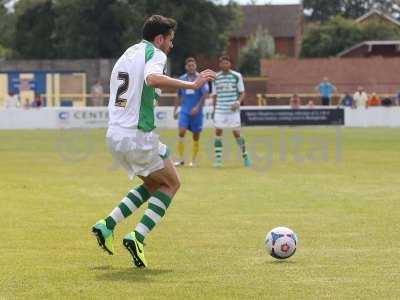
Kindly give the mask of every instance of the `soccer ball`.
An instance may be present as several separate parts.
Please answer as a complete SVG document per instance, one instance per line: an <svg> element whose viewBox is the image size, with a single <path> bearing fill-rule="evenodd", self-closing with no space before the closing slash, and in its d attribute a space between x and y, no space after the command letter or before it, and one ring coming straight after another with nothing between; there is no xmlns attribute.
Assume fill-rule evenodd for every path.
<svg viewBox="0 0 400 300"><path fill-rule="evenodd" d="M286 227L277 227L268 232L266 237L265 244L267 252L273 257L279 259L284 259L288 258L294 254L296 250L298 242L298 239L295 233L290 229Z"/></svg>

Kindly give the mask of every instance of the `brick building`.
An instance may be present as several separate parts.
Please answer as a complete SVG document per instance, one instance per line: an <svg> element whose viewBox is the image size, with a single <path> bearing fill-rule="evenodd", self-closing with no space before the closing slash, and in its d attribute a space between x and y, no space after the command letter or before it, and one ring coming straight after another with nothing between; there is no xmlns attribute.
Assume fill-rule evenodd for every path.
<svg viewBox="0 0 400 300"><path fill-rule="evenodd" d="M258 28L267 29L275 41L276 53L282 56L289 57L296 57L300 54L303 32L303 9L302 5L244 5L240 7L243 17L243 22L241 27L231 35L227 49L228 54L236 61L239 55L240 49L244 47L251 36L256 32Z"/></svg>
<svg viewBox="0 0 400 300"><path fill-rule="evenodd" d="M386 14L376 9L372 9L367 13L357 19L356 18L356 22L360 24L364 24L370 22L380 22L385 23L389 25L395 25L400 27L400 22L392 17L392 16Z"/></svg>
<svg viewBox="0 0 400 300"><path fill-rule="evenodd" d="M347 49L341 52L336 56L340 57L370 57L374 56L393 57L400 57L400 40L390 40L388 41L365 41ZM384 13L378 10L374 9L367 13L356 20L355 22L363 25L369 23L369 22L380 23L391 26L400 28L400 22L391 16Z"/></svg>
<svg viewBox="0 0 400 300"><path fill-rule="evenodd" d="M307 59L261 60L261 73L268 78L267 87L267 93L272 94L289 94L293 93L306 94L316 93L315 88L321 81L324 76L330 77L328 78L338 89L339 94L346 92L354 93L359 85L363 86L368 93L389 94L393 95L400 89L400 80L398 74L400 67L400 59L396 58L384 58L379 56L368 58L325 58Z"/></svg>
<svg viewBox="0 0 400 300"><path fill-rule="evenodd" d="M400 39L395 41L366 41L358 44L350 48L343 51L336 56L340 57L371 57L375 56L392 57L400 57Z"/></svg>

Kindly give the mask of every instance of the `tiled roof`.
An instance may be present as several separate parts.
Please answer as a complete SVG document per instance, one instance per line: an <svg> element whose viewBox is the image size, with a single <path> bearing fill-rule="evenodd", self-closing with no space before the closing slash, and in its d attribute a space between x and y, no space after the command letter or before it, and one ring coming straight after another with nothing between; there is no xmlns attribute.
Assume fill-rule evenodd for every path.
<svg viewBox="0 0 400 300"><path fill-rule="evenodd" d="M233 34L234 37L247 37L254 33L260 26L267 29L272 36L277 37L294 37L297 35L298 29L301 24L303 16L303 9L302 5L244 5L240 7L243 14L243 25L238 31Z"/></svg>
<svg viewBox="0 0 400 300"><path fill-rule="evenodd" d="M390 41L365 41L347 49L346 49L338 54L336 55L339 57L346 56L344 55L348 54L353 51L362 47L366 46L370 48L372 51L372 47L377 46L393 46L398 47L395 49L400 49L400 40L394 40Z"/></svg>

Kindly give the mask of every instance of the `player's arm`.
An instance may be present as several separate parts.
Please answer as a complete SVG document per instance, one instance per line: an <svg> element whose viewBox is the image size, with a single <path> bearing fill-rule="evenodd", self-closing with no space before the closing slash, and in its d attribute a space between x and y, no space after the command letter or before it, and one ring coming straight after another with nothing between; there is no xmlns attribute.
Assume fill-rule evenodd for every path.
<svg viewBox="0 0 400 300"><path fill-rule="evenodd" d="M238 100L239 104L239 105L243 105L245 96L245 92L242 92L238 94L240 95Z"/></svg>
<svg viewBox="0 0 400 300"><path fill-rule="evenodd" d="M239 96L238 100L234 103L232 105L232 111L235 111L240 108L241 105L243 104L245 96L245 92L239 92Z"/></svg>
<svg viewBox="0 0 400 300"><path fill-rule="evenodd" d="M177 118L177 112L178 108L180 105L180 100L181 102L180 95L181 89L179 89L177 94L174 100L174 108L173 115L176 120Z"/></svg>
<svg viewBox="0 0 400 300"><path fill-rule="evenodd" d="M216 75L214 71L210 70L205 70L200 73L195 82L190 82L172 78L166 75L154 73L150 74L145 78L147 85L156 88L164 88L187 89L197 89L201 87L205 83L209 80L214 80Z"/></svg>
<svg viewBox="0 0 400 300"><path fill-rule="evenodd" d="M200 90L202 95L199 101L195 107L193 108L191 113L192 115L196 115L199 111L204 105L205 99L208 98L210 93L209 94L208 81Z"/></svg>
<svg viewBox="0 0 400 300"><path fill-rule="evenodd" d="M212 94L213 102L213 111L215 111L217 99L217 95L215 93L213 96Z"/></svg>
<svg viewBox="0 0 400 300"><path fill-rule="evenodd" d="M191 112L191 115L196 115L199 111L200 110L201 110L204 104L205 99L207 98L209 94L207 93L208 94L203 94L198 103L196 106L194 106Z"/></svg>
<svg viewBox="0 0 400 300"><path fill-rule="evenodd" d="M212 113L212 119L214 119L215 110L216 108L217 96L217 92L216 92L217 90L215 84L215 82L212 82L210 93L213 101L212 102L212 108L213 106Z"/></svg>
<svg viewBox="0 0 400 300"><path fill-rule="evenodd" d="M164 88L187 89L196 89L202 86L208 80L214 80L216 76L215 72L209 69L202 71L194 82L189 82L173 78L163 74L163 73L167 58L165 54L158 50L159 51L155 51L154 56L145 64L144 71L144 78L146 85L155 88Z"/></svg>
<svg viewBox="0 0 400 300"><path fill-rule="evenodd" d="M243 104L245 96L245 92L243 79L241 75L239 74L240 75L238 81L237 90L238 88L239 97L237 101L232 105L232 110L234 111L240 108L241 105Z"/></svg>
<svg viewBox="0 0 400 300"><path fill-rule="evenodd" d="M205 99L207 99L208 98L210 94L208 92L204 94L203 95L200 100L198 104L197 105L198 109L202 108L204 105Z"/></svg>

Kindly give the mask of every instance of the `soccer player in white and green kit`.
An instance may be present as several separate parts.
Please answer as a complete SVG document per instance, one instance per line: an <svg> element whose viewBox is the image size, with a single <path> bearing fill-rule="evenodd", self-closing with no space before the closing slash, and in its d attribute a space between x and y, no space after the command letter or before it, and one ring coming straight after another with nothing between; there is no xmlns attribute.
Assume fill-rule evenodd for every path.
<svg viewBox="0 0 400 300"><path fill-rule="evenodd" d="M101 247L110 254L114 254L113 239L113 232L117 224L130 215L146 202L149 204L143 216L132 232L128 233L123 240L123 244L132 256L134 265L138 267L146 267L147 263L144 254L144 240L149 233L161 220L180 186L180 182L174 166L168 155L168 148L159 141L159 137L154 131L154 102L157 97L158 89L165 87L188 89L196 89L202 86L209 80L215 79L215 73L209 69L200 73L196 80L192 82L178 80L164 75L166 56L173 46L172 42L176 31L176 21L159 15L154 15L147 19L143 27L143 40L127 49L115 64L110 79L109 126L106 137L107 143L114 160L120 164L127 172L130 178L137 176L142 180L143 184L130 190L118 205L105 218L100 220L92 227L92 231Z"/></svg>
<svg viewBox="0 0 400 300"><path fill-rule="evenodd" d="M240 133L241 122L240 115L240 106L243 101L245 94L243 79L241 73L231 70L231 61L229 56L224 55L219 58L219 66L221 70L217 75L213 88L214 106L214 117L215 133L216 135L214 143L215 154L214 167L222 167L222 151L223 143L222 141L223 129L232 129L233 135L241 151L245 167L251 167L251 161L247 152L244 139Z"/></svg>

